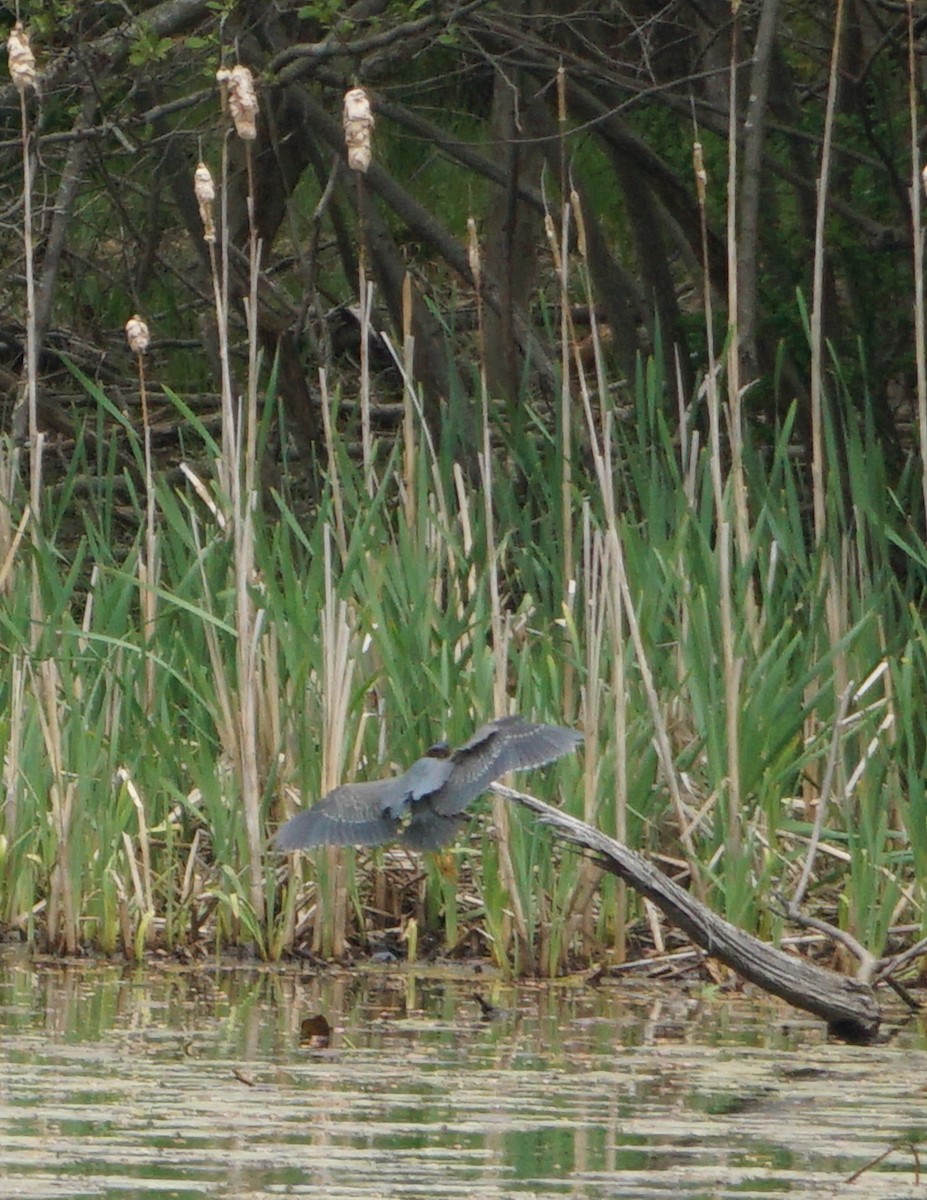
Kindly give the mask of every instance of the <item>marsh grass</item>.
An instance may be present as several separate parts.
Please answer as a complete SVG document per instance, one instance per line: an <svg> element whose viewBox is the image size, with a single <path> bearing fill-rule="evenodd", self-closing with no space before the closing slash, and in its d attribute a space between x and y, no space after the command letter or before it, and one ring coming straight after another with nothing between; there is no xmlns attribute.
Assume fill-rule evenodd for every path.
<svg viewBox="0 0 927 1200"><path fill-rule="evenodd" d="M439 736L458 743L482 720L505 709L582 728L585 751L527 779L527 786L661 860L727 918L772 937L783 932L782 907L794 895L878 953L896 925L922 928L926 861L927 654L921 609L927 572L920 471L912 467L891 492L867 398L848 395L839 366L814 350L818 411L811 464L794 452L793 411L776 430L742 428L741 390L726 375L737 341L711 352L700 398L675 397L654 358L616 389L599 345L589 379L574 354L567 299L591 300L580 207L572 194L549 231L560 293L563 388L552 406L526 392L505 419L478 378L481 436L478 473L467 473L428 432L411 379L412 340L397 354L406 382L402 437L377 445L366 422L361 463L338 434L338 389L321 376L328 461L325 488L310 512L292 501L288 480L257 504L259 432L277 417L272 364L259 362L255 324L260 250L251 228L247 383L241 404L231 387L227 248L211 247L224 419L217 443L183 398L166 389L193 449L181 486L170 486L152 464L148 440L96 384L75 373L108 421L117 423L135 469L120 476L114 459L79 443L55 487L10 482L2 518L4 587L0 600L0 740L5 752L0 920L36 944L143 955L148 947L183 952L245 944L271 959L297 947L331 957L385 938L412 957L423 949L488 953L505 971L554 974L577 962L621 959L664 933L639 900L501 801L481 802L467 834L445 854L325 852L282 862L266 846L277 822L342 780L404 768ZM824 382L843 421L839 454ZM579 253L570 258L567 226L575 228ZM820 334L814 311L807 327L812 348Z"/></svg>
<svg viewBox="0 0 927 1200"><path fill-rule="evenodd" d="M918 611L927 550L905 513L915 509L919 480L910 475L911 496L889 494L870 421L850 426L848 489L831 473L826 538L846 633L837 647L827 641L825 549L808 534L808 488L785 426L771 446L745 442L744 467L751 504L750 556L732 575L734 614L756 593L757 626L734 620L736 653L743 659L737 751L741 775L740 859L729 860L729 811L723 800L728 758L714 494L706 450L682 467L679 443L664 417L660 373L642 364L630 412L617 413L604 395L588 408L614 441L612 468L573 478L575 588L560 584L558 440L540 412L528 450L509 442L492 484L495 538L486 539L486 506L476 484L417 451L411 503L397 503L410 484L399 447L379 447L379 489L368 497L363 466L334 442L346 541L338 552L332 488L309 520L277 496L275 515L254 517L255 600L262 614L254 657L262 830L339 779L404 767L439 735L458 741L495 708L500 649L493 637L493 590L486 560L494 546L506 685L514 709L563 720L564 663L576 681L588 751L530 779L530 786L637 845L695 867L711 903L734 920L772 934L782 927L768 899L796 884L818 802L804 780L824 777L838 711L837 656L857 686L877 672L865 695L850 697L837 740L839 760L807 902L879 948L892 924L922 924L926 640ZM67 476L43 508L44 536L29 549L47 617L34 650L29 589L14 588L3 602L3 741L8 748L2 918L42 942L53 871L66 853L70 891L55 896L87 945L138 955L146 945L251 943L272 956L295 942L332 954L335 906L341 905L341 951L378 925L400 931L414 917L416 933L452 949L480 926L479 943L507 968L556 972L574 958L600 959L642 915L634 898L599 886L582 861L512 812L505 876L488 805L450 854L414 860L394 851L305 857L291 875L262 853L263 920L251 904L248 850L234 765L234 698L225 681L237 642L234 548L225 525L195 490L156 485L161 565L155 625L146 633L137 566L147 538L145 495L133 498L136 539L124 555L112 538L118 493L106 475L81 511L83 535L73 543L73 494L93 468L80 446ZM152 660L159 682L148 707ZM460 891L480 898L460 909Z"/></svg>

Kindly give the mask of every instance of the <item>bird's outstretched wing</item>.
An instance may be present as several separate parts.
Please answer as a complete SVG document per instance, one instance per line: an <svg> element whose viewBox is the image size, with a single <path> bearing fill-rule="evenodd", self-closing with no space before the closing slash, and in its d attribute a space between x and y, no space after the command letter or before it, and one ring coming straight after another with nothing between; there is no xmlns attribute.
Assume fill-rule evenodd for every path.
<svg viewBox="0 0 927 1200"><path fill-rule="evenodd" d="M276 850L289 851L327 845L376 846L395 839L400 827L399 819L381 812L382 781L342 785L334 789L312 807L302 810L280 827L273 839Z"/></svg>
<svg viewBox="0 0 927 1200"><path fill-rule="evenodd" d="M463 812L474 799L506 772L544 765L575 749L582 740L582 735L573 729L554 725L530 723L518 716L498 718L478 729L474 735L450 756L451 771L446 783L436 791L424 798L423 805L440 817L453 817ZM413 820L417 806L413 805Z"/></svg>
<svg viewBox="0 0 927 1200"><path fill-rule="evenodd" d="M336 787L313 806L298 813L278 830L274 839L275 849L289 851L324 845L376 846L398 838L401 818L406 815L411 804L424 798L441 787L451 774L452 764L450 758L428 755L418 760L405 773L389 779L348 784Z"/></svg>

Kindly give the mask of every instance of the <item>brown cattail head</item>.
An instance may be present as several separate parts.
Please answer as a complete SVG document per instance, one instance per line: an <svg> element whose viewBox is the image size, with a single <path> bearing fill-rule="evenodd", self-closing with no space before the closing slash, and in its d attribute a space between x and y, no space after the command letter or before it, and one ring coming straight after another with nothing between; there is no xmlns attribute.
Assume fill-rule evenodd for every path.
<svg viewBox="0 0 927 1200"><path fill-rule="evenodd" d="M36 75L35 58L29 43L29 38L21 22L17 21L10 32L7 45L10 72L13 83L20 92L36 87Z"/></svg>
<svg viewBox="0 0 927 1200"><path fill-rule="evenodd" d="M364 88L356 87L348 91L344 96L343 121L349 168L365 174L372 160L371 143L371 135L375 122L369 97Z"/></svg>
<svg viewBox="0 0 927 1200"><path fill-rule="evenodd" d="M204 240L211 244L216 242L216 228L214 218L213 204L215 199L215 187L212 175L204 162L200 161L196 168L194 176L194 191L199 207L199 211L204 228Z"/></svg>
<svg viewBox="0 0 927 1200"><path fill-rule="evenodd" d="M220 67L216 76L227 102L229 111L239 137L245 140L254 140L257 135L256 119L259 109L252 73L246 66L238 64L229 69Z"/></svg>
<svg viewBox="0 0 927 1200"><path fill-rule="evenodd" d="M138 355L142 355L147 351L150 341L150 336L148 327L144 320L136 313L126 323L125 330L128 343L131 350Z"/></svg>

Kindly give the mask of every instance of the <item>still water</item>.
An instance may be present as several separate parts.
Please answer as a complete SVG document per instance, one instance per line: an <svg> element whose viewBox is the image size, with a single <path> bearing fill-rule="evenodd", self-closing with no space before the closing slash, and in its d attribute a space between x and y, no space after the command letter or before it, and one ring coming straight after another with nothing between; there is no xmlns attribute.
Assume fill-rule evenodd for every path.
<svg viewBox="0 0 927 1200"><path fill-rule="evenodd" d="M625 983L512 988L468 971L414 976L372 971L321 975L295 969L219 968L130 971L109 967L62 967L0 958L0 1198L195 1198L324 1197L328 1200L446 1197L714 1198L858 1196L863 1200L925 1197L927 1182L917 1177L918 1144L927 1132L927 1034L911 1024L886 1045L860 1049L827 1042L822 1026L766 1000ZM322 1012L334 1027L330 1048L300 1044L301 1021ZM503 1011L482 1020L474 991ZM888 1150L887 1156L853 1183L848 1177Z"/></svg>

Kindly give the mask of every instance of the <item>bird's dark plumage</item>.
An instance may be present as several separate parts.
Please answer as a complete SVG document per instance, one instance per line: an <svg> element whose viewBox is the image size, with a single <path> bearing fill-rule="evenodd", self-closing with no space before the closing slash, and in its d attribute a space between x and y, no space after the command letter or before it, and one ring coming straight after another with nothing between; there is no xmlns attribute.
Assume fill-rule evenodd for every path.
<svg viewBox="0 0 927 1200"><path fill-rule="evenodd" d="M562 726L530 723L517 716L498 718L479 728L470 739L453 752L444 744L435 745L403 774L386 780L348 784L335 788L313 807L301 811L278 830L273 843L278 850L289 851L324 845L374 846L396 839L414 850L438 849L452 840L463 823L462 815L473 800L506 772L544 765L575 749L583 735Z"/></svg>

